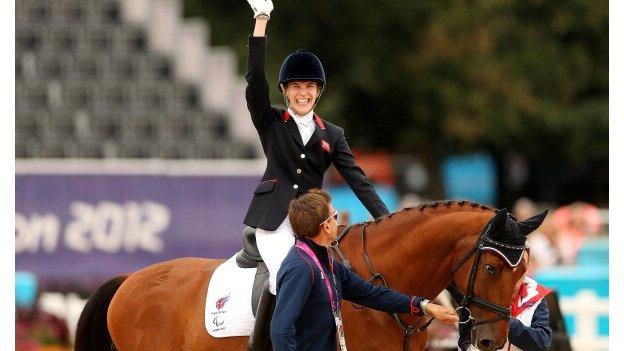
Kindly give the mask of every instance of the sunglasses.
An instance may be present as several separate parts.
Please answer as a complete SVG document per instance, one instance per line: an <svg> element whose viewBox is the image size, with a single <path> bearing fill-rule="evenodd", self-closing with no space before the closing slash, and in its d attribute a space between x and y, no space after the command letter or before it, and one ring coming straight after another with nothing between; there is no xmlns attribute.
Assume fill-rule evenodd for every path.
<svg viewBox="0 0 624 351"><path fill-rule="evenodd" d="M332 218L333 216L334 220L337 220L338 216L338 214L336 210L333 215L332 215L322 222L320 223L322 224L326 222Z"/></svg>

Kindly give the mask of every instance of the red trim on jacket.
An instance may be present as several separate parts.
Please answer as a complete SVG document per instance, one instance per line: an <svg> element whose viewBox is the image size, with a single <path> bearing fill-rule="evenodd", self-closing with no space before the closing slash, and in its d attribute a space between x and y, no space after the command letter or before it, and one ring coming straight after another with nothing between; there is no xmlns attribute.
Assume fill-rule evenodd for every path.
<svg viewBox="0 0 624 351"><path fill-rule="evenodd" d="M322 130L325 130L325 128L324 124L322 120L318 115L314 114L314 120L317 124Z"/></svg>

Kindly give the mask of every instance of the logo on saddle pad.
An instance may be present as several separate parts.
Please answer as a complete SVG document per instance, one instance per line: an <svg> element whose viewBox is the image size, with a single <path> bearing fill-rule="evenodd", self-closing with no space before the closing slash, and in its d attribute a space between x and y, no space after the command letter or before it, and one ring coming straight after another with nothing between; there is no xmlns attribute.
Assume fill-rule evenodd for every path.
<svg viewBox="0 0 624 351"><path fill-rule="evenodd" d="M248 336L253 332L254 318L251 303L254 277L256 273L256 269L241 268L237 266L235 256L233 256L214 270L208 288L205 303L204 323L207 331L213 337L218 338L240 336Z"/></svg>
<svg viewBox="0 0 624 351"><path fill-rule="evenodd" d="M224 324L224 320L220 319L219 317L215 317L213 320L213 324L218 327L219 327Z"/></svg>
<svg viewBox="0 0 624 351"><path fill-rule="evenodd" d="M230 295L229 293L228 295L218 299L216 302L215 307L216 305L217 310L221 310L225 305L229 299Z"/></svg>

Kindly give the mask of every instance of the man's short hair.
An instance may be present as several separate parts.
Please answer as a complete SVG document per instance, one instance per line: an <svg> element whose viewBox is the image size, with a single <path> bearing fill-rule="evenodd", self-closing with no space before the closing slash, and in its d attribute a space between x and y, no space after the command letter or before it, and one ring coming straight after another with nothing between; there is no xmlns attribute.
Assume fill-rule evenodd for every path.
<svg viewBox="0 0 624 351"><path fill-rule="evenodd" d="M326 191L319 189L311 189L305 194L298 198L291 201L289 205L289 212L288 214L294 233L300 236L312 238L316 236L320 231L320 224L330 216L329 211L329 206L331 201L331 197Z"/></svg>

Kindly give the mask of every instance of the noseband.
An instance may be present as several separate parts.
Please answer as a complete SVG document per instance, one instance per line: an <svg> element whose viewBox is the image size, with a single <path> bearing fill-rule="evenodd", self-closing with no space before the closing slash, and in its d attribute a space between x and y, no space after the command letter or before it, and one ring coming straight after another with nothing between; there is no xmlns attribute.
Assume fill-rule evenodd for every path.
<svg viewBox="0 0 624 351"><path fill-rule="evenodd" d="M519 246L506 244L491 240L486 235L489 230L491 224L489 222L488 225L481 235L479 239L473 247L459 262L451 271L453 276L473 254L475 254L468 282L466 295L459 289L454 281L446 288L457 300L461 299L461 303L455 312L466 311L469 316L464 320L460 320L459 323L464 324L474 320L473 328L482 325L498 322L502 320L509 320L511 315L511 311L509 307L504 307L490 301L474 295L474 286L479 263L484 250L484 244L488 242L514 250L525 250L527 246ZM468 306L471 304L497 314L499 316L490 319L477 321L473 316Z"/></svg>

